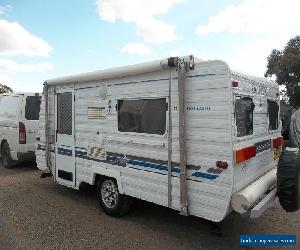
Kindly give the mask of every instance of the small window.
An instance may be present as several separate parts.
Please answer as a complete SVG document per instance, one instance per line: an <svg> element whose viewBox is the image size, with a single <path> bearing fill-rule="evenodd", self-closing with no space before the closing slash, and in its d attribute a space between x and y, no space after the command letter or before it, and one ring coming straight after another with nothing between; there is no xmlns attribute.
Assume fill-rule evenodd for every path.
<svg viewBox="0 0 300 250"><path fill-rule="evenodd" d="M277 102L276 101L268 100L268 107L269 125L269 130L277 130L279 125L278 120L279 106Z"/></svg>
<svg viewBox="0 0 300 250"><path fill-rule="evenodd" d="M28 120L39 120L39 114L40 110L41 98L40 96L28 96L26 99L25 114L25 118Z"/></svg>
<svg viewBox="0 0 300 250"><path fill-rule="evenodd" d="M121 132L129 132L142 133L163 135L166 130L166 100L164 97L159 99L150 99L128 100L118 100L118 130Z"/></svg>
<svg viewBox="0 0 300 250"><path fill-rule="evenodd" d="M253 113L255 106L251 97L237 97L235 107L236 124L237 128L237 137L241 137L253 134Z"/></svg>

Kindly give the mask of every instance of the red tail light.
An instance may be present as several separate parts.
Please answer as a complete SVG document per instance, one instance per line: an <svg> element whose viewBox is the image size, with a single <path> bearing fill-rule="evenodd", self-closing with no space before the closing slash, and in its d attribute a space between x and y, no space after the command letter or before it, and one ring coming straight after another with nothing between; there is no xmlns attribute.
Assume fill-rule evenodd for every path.
<svg viewBox="0 0 300 250"><path fill-rule="evenodd" d="M237 164L243 162L252 158L256 156L256 148L255 146L251 146L249 147L248 147L236 150L235 153L235 161Z"/></svg>
<svg viewBox="0 0 300 250"><path fill-rule="evenodd" d="M273 148L278 148L283 145L284 139L283 141L283 137L279 137L275 139L273 139Z"/></svg>
<svg viewBox="0 0 300 250"><path fill-rule="evenodd" d="M20 122L19 123L19 144L26 144L26 128L24 123Z"/></svg>
<svg viewBox="0 0 300 250"><path fill-rule="evenodd" d="M216 164L217 167L223 169L227 169L228 167L228 163L226 162L221 161L217 161Z"/></svg>
<svg viewBox="0 0 300 250"><path fill-rule="evenodd" d="M237 80L233 80L232 83L232 87L238 87L239 82Z"/></svg>

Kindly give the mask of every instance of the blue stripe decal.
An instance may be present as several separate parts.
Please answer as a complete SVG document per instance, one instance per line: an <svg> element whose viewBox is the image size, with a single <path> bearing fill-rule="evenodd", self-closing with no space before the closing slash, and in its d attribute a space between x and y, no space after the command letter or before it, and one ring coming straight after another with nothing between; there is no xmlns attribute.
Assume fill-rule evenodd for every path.
<svg viewBox="0 0 300 250"><path fill-rule="evenodd" d="M132 165L134 169L136 165L137 169L144 168L145 171L147 169L152 170L150 169L155 170L166 172L168 171L168 167L167 164L163 164L146 161L142 160L134 159L127 159L126 163ZM202 178L210 180L214 180L218 178L220 176L219 175L207 173L197 171L192 174L192 176L198 178ZM116 155L118 154L107 153L106 160L100 162L105 162L107 163L116 165L115 162L120 160L123 157ZM87 150L83 148L76 147L76 149L75 156L79 158L91 160L93 160L94 159L89 159L87 155ZM58 148L58 154L70 156L72 156L72 150L68 149L60 148ZM173 163L172 172L173 173L178 174L180 173L180 169L178 164L174 165ZM43 150L41 145L38 145L38 150Z"/></svg>
<svg viewBox="0 0 300 250"><path fill-rule="evenodd" d="M114 161L119 159L122 157L118 157L113 155L107 155L106 157L107 161Z"/></svg>
<svg viewBox="0 0 300 250"><path fill-rule="evenodd" d="M76 148L76 149L85 151L86 153L86 149L85 148L77 147Z"/></svg>
<svg viewBox="0 0 300 250"><path fill-rule="evenodd" d="M126 164L130 164L134 166L157 170L167 172L169 167L165 164L161 164L153 163L148 161L144 161L133 159L128 159ZM192 174L193 177L202 178L206 179L213 180L219 177L219 175L206 173L197 171ZM106 159L107 163L114 162L121 159L122 157L107 153ZM76 156L87 159L87 152L79 151L76 150ZM179 174L180 170L179 165L175 164L177 165L173 165L172 172L173 173Z"/></svg>
<svg viewBox="0 0 300 250"><path fill-rule="evenodd" d="M59 146L64 147L71 148L73 146L63 145L63 144Z"/></svg>
<svg viewBox="0 0 300 250"><path fill-rule="evenodd" d="M168 166L164 164L159 164L148 162L146 162L138 160L128 160L127 163L133 165L142 166L142 167L155 169L163 171L168 171ZM180 171L180 169L174 166L173 165L172 172L177 173L181 172Z"/></svg>
<svg viewBox="0 0 300 250"><path fill-rule="evenodd" d="M192 176L204 178L212 180L216 179L218 176L218 175L211 174L200 172L196 172L192 174Z"/></svg>
<svg viewBox="0 0 300 250"><path fill-rule="evenodd" d="M77 151L76 149L76 155L75 153L76 157L86 157L87 156L87 152Z"/></svg>
<svg viewBox="0 0 300 250"><path fill-rule="evenodd" d="M72 150L68 149L60 148L58 148L57 153L61 155L72 156Z"/></svg>

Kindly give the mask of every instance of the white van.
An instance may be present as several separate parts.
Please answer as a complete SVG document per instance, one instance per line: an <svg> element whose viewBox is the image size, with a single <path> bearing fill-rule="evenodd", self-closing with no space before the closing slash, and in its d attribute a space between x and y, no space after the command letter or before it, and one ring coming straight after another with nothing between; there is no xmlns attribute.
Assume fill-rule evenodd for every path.
<svg viewBox="0 0 300 250"><path fill-rule="evenodd" d="M35 160L35 149L36 135L38 127L39 113L40 109L41 97L40 93L13 93L9 94L4 94L0 95L0 149L2 164L5 168L10 168L19 163L25 161L30 161Z"/></svg>
<svg viewBox="0 0 300 250"><path fill-rule="evenodd" d="M113 216L120 216L127 211L130 197L138 198L175 209L185 215L189 214L217 222L223 220L232 210L242 214L250 211L252 219L260 216L276 197L276 167L282 146L281 127L279 116L279 89L277 83L261 78L248 76L231 70L225 62L215 60L211 61L200 61L192 56L180 58L170 58L162 60L48 80L45 83L40 116L39 135L40 139L37 143L37 167L54 175L54 181L77 190L83 182L98 186L97 192L100 205L105 212Z"/></svg>

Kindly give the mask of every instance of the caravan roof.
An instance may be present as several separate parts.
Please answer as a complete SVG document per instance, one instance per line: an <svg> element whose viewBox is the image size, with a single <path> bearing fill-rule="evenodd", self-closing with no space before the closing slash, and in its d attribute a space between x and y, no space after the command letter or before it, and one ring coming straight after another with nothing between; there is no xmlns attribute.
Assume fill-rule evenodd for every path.
<svg viewBox="0 0 300 250"><path fill-rule="evenodd" d="M86 73L79 74L62 77L58 78L50 79L45 82L48 85L56 85L61 84L78 83L96 81L114 78L137 75L140 74L153 72L168 68L168 58L160 60L156 60L148 62L130 65L117 67L108 69L94 71ZM201 60L190 55L190 56L181 57L188 60L192 57L194 62L201 62Z"/></svg>
<svg viewBox="0 0 300 250"><path fill-rule="evenodd" d="M50 79L45 81L45 84L50 85L57 85L75 83L81 83L88 82L97 81L128 76L131 76L145 73L149 73L157 71L168 68L168 58L165 59L136 64L117 67L106 69L93 71L85 73L78 74L62 77ZM278 84L274 82L262 77L257 77L249 75L236 71L232 71L232 74L249 81L249 80L253 82L266 84L267 85L274 84ZM194 58L194 62L199 63L204 61L196 57L192 57ZM182 58L190 58L191 56L186 56Z"/></svg>

